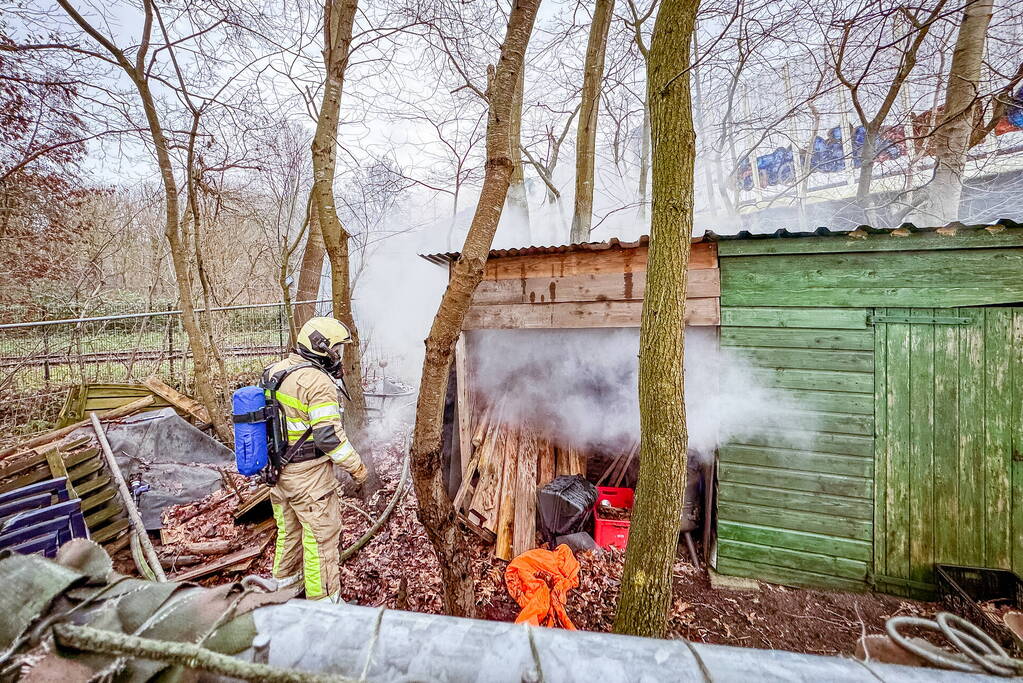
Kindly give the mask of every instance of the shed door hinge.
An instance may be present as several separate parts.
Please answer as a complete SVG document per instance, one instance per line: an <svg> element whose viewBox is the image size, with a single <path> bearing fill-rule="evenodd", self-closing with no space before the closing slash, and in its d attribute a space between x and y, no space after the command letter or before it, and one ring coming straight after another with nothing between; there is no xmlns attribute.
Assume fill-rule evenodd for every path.
<svg viewBox="0 0 1023 683"><path fill-rule="evenodd" d="M867 322L872 325L886 323L917 324L940 325L968 325L972 323L973 319L967 317L945 316L919 316L897 315L870 315Z"/></svg>

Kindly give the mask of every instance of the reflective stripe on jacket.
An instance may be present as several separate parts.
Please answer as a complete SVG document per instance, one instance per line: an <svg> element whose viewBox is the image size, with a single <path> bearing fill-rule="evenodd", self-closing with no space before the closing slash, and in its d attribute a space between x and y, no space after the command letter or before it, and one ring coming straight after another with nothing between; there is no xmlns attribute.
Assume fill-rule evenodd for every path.
<svg viewBox="0 0 1023 683"><path fill-rule="evenodd" d="M314 367L300 368L286 376L276 394L277 399L284 408L289 443L296 443L308 428L312 427L312 439L318 452L328 457L351 474L363 467L361 460L345 433L342 421L342 409L339 399L339 390L331 377L325 372ZM306 363L299 355L293 353L269 367L269 374Z"/></svg>

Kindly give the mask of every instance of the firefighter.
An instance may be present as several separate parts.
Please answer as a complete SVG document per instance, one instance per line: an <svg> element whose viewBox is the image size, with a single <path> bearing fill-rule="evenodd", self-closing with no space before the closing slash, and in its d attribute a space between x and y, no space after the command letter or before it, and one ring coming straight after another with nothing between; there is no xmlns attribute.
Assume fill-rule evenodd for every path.
<svg viewBox="0 0 1023 683"><path fill-rule="evenodd" d="M301 327L295 350L284 359L268 367L264 373L264 385L270 378L283 376L275 396L283 408L286 419L290 457L269 494L278 531L272 572L278 588L292 585L304 578L306 598L314 600L337 596L340 590L339 547L341 528L339 500L332 465L338 465L352 476L360 493L367 479L367 469L346 434L342 424L341 397L349 398L344 385L342 360L343 346L352 342L350 331L343 323L328 317L314 317Z"/></svg>

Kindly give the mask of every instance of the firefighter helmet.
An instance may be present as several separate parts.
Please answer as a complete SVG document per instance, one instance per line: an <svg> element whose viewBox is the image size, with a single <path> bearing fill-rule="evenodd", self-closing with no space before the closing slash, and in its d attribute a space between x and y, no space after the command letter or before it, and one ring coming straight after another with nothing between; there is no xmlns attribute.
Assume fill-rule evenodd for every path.
<svg viewBox="0 0 1023 683"><path fill-rule="evenodd" d="M298 334L297 340L298 354L308 360L319 363L330 371L340 364L340 359L342 352L342 345L353 342L351 333L347 326L332 317L313 317L304 324Z"/></svg>

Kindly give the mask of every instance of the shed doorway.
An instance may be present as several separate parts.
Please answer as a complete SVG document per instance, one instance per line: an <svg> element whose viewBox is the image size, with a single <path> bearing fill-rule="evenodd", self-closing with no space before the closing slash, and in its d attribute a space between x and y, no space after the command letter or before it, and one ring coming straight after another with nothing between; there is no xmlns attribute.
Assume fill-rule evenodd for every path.
<svg viewBox="0 0 1023 683"><path fill-rule="evenodd" d="M933 564L942 563L1023 570L1023 357L1023 306L943 309L875 309L872 319L875 330L875 478L874 579L878 590L921 597L933 593Z"/></svg>

